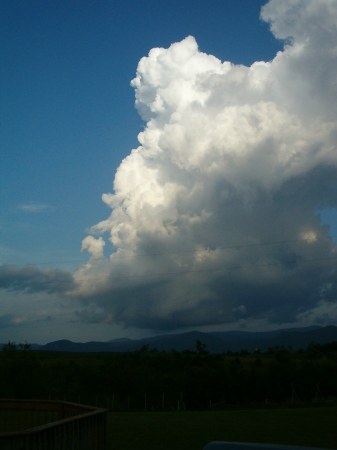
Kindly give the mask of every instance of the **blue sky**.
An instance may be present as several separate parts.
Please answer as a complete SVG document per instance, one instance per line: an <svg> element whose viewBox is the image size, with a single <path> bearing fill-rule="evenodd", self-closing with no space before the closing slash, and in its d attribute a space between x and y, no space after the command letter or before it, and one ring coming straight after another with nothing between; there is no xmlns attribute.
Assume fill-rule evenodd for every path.
<svg viewBox="0 0 337 450"><path fill-rule="evenodd" d="M293 45L305 35L307 10L297 16L302 26L297 37L287 30L287 22L278 21L277 16L291 17L291 9L282 12L274 1L264 20L260 19L261 7L268 2L255 0L189 1L50 1L17 1L0 3L1 62L0 265L14 267L17 274L25 264L32 264L37 271L58 270L96 280L97 274L114 273L144 277L142 286L134 286L131 295L125 286L104 297L100 289L89 298L83 298L83 287L75 286L73 292L39 292L44 307L31 308L34 288L23 284L20 289L4 281L0 296L0 340L46 341L65 337L84 341L85 337L105 339L126 335L137 336L160 331L170 331L217 326L249 327L246 312L255 308L246 306L241 296L251 294L242 292L235 301L230 301L231 320L217 321L212 314L207 322L197 318L205 315L203 305L209 300L209 310L216 309L217 288L209 285L199 301L189 301L196 310L174 306L188 285L164 289L166 281L162 280L160 295L166 299L165 307L148 300L159 293L152 287L144 286L145 274L139 275L135 267L108 266L111 253L129 251L134 256L159 250L160 254L177 251L181 244L182 226L179 239L164 244L157 240L158 230L153 231L130 212L123 223L98 226L111 215L111 201L102 202L102 194L113 193L116 171L126 157L141 144L136 140L139 133L150 129L150 119L141 111L148 107L145 92L155 92L157 86L151 77L158 67L149 59L148 67L141 69L138 62L154 48L169 49L172 44L183 42L175 51L195 52L192 41L183 40L192 35L198 46L198 55L212 55L222 62L229 61L237 72L232 81L215 81L221 70L208 57L209 71L213 71L214 107L219 108L215 98L224 99L226 93L229 104L260 104L252 96L243 102L245 69L259 61L274 62L270 70L279 86L276 94L259 93L266 105L277 104L291 116L305 143L313 123L308 118L311 106L301 102L302 86L309 83L312 92L323 98L318 81L310 79L283 96L292 73L280 58L275 59L278 52L293 62L292 68L310 66L310 58L297 59L291 51L284 52L285 45ZM249 220L261 229L266 226L264 237L246 229L232 237L225 231L226 240L199 239L200 230L192 230L196 237L186 248L196 250L221 248L236 244L288 241L319 235L320 224L329 223L331 228L322 232L321 239L337 235L336 192L334 173L320 174L321 167L334 167L336 150L331 148L330 137L318 138L317 148L324 142L320 157L313 156L286 175L292 159L281 168L259 173L245 166L250 157L233 166L233 181L230 174L221 178L234 187L244 205L257 201L255 210L265 211ZM265 226L273 215L265 209L266 204L250 197L256 178L280 204L291 223L298 216L284 207L286 189L293 189L303 205L310 196L311 225L317 228L294 235L285 233L286 224ZM291 316L284 307L284 323L269 321L268 312L273 310L272 306L251 315L253 327L281 326L290 323L312 324L313 309L320 309L320 318L327 314L320 299L305 308L299 306ZM118 190L126 200L133 189L145 184L135 155L121 166ZM317 106L326 129L336 123L333 107L323 101ZM190 222L223 213L223 205L209 210L204 206L190 213ZM137 313L139 317L151 315L148 308L155 311L152 321L137 319L130 313L134 306L134 291L145 305ZM177 174L182 167L180 144L168 137ZM111 244L109 237L117 227L122 228L129 222L130 236L136 236L132 243L122 232ZM285 142L296 141L294 155L302 153L300 138L290 133ZM85 266L86 261L104 257L107 262L104 267ZM279 120L289 130L287 119L264 109L261 113ZM150 156L167 176L170 169L156 156ZM166 135L168 128L162 127L161 119L154 118L151 124ZM218 235L222 230L210 220L209 236ZM327 20L324 1L315 22ZM164 209L171 194L155 201L157 212L161 201ZM302 182L307 186L311 179L316 184L304 191L298 187ZM300 7L303 2L286 0L285 5ZM167 76L174 79L167 52ZM303 111L291 100L298 94ZM334 73L335 61L327 65L327 73ZM335 94L327 79L327 90L332 100ZM139 86L129 83L136 77L137 65ZM229 290L237 289L232 281L225 283ZM108 298L116 305L122 302L124 306L110 308ZM186 173L192 166L191 157L184 167ZM247 217L235 208L232 216ZM180 185L192 189L193 184L175 181ZM262 293L247 288L254 298ZM321 215L322 223L314 222L318 211ZM182 123L187 124L187 113L182 113ZM162 223L172 220L168 211ZM135 109L135 89L140 101ZM255 156L255 168L260 165L260 157ZM122 179L129 169L133 174L127 179ZM266 254L260 261L273 261ZM213 201L216 189L205 203ZM154 224L159 216L147 218ZM157 77L166 77L164 68ZM261 78L261 83L269 83L269 78ZM221 161L221 156L214 155L214 161ZM319 254L321 259L326 256L321 248ZM242 114L233 123L234 130ZM267 151L261 143L261 153ZM16 317L17 309L24 313ZM163 264L164 273L170 270ZM246 318L237 317L240 311ZM305 192L302 201L299 192Z"/></svg>

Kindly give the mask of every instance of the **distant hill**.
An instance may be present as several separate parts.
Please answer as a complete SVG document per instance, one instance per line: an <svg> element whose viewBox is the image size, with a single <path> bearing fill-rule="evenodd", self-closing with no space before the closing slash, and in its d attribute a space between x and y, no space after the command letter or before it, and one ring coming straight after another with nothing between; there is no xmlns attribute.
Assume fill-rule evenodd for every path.
<svg viewBox="0 0 337 450"><path fill-rule="evenodd" d="M37 350L67 352L123 352L139 350L146 345L149 350L156 349L159 351L174 351L196 350L196 342L199 341L206 346L206 350L211 353L224 353L228 351L237 352L243 350L251 352L257 349L265 352L268 348L277 347L291 347L294 349L304 349L311 343L326 344L337 340L337 326L328 326L326 327L314 327L287 329L265 332L245 332L241 331L219 332L213 332L207 333L196 331L177 334L156 336L137 340L128 339L126 338L113 340L106 342L93 341L84 343L78 343L67 340L59 340L43 345L32 344L32 349Z"/></svg>

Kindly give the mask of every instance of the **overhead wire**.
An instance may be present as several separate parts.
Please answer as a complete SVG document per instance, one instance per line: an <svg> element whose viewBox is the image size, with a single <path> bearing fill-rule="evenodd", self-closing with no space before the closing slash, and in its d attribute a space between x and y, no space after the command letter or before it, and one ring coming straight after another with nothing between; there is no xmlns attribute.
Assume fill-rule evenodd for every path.
<svg viewBox="0 0 337 450"><path fill-rule="evenodd" d="M332 235L330 236L316 237L315 241L311 241L307 238L277 241L272 241L259 243L243 244L238 244L227 246L218 246L213 249L215 250L223 250L238 249L254 247L276 245L300 242L306 242L310 244L318 240L330 240L337 237L337 235ZM119 255L113 253L116 260L120 259L137 258L168 255L175 254L190 254L201 253L210 250L210 248L203 248L205 249L183 250L177 250L165 252L143 253L127 254L123 255L119 254ZM27 266L38 266L45 265L64 264L68 264L93 261L103 261L108 259L103 256L98 258L81 259L73 260L52 261L46 262L38 262L22 264L22 265Z"/></svg>
<svg viewBox="0 0 337 450"><path fill-rule="evenodd" d="M174 271L170 271L155 273L151 273L113 276L109 275L101 277L88 277L77 279L76 282L87 281L115 280L122 279L142 278L157 277L170 275L184 275L196 273L202 273L234 270L251 269L262 267L285 266L286 262L274 262L272 263L268 263L245 265L228 266L208 268L209 269L201 269ZM337 256L332 258L320 258L304 259L297 261L294 263L290 262L289 265L299 265L304 263L317 262L328 262L337 261ZM17 284L27 284L27 286L49 284L73 283L74 279L57 280L22 283Z"/></svg>

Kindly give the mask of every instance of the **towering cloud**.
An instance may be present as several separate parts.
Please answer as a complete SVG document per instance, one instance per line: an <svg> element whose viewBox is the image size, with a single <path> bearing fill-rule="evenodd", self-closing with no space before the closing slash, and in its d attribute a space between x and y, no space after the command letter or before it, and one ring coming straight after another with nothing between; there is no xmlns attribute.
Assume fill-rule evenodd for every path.
<svg viewBox="0 0 337 450"><path fill-rule="evenodd" d="M136 94L136 107L147 125L138 137L140 146L122 161L115 175L114 194L103 194L103 200L112 210L110 217L91 228L92 236L83 240L83 248L92 253L93 258L75 274L77 288L72 292L88 305L88 321L94 304L100 310L99 319L152 329L176 329L181 327L257 321L273 323L311 323L325 321L336 309L336 247L328 235L328 227L321 225L319 208L337 207L337 29L337 3L330 0L272 0L262 9L261 18L270 23L271 30L277 38L285 41L284 49L270 62L256 62L250 67L235 65L199 51L196 41L190 36L167 49L155 48L139 62L135 79L131 82ZM94 235L108 235L114 249L107 259L94 259L103 249L102 236L95 240Z"/></svg>
<svg viewBox="0 0 337 450"><path fill-rule="evenodd" d="M337 318L337 249L319 215L320 208L337 207L337 2L332 0L272 0L262 9L261 18L268 23L275 37L284 41L284 49L270 62L257 61L250 67L223 62L200 51L194 38L190 36L166 49L155 48L139 62L136 75L131 84L135 90L137 110L147 125L138 137L140 145L120 164L114 178L114 193L104 194L102 198L112 211L108 218L92 227L90 234L82 243L82 250L91 253L90 261L76 271L72 287L65 294L80 300L83 307L79 314L80 320L115 323L156 330L224 324L240 325L257 324L326 323ZM113 248L110 255L103 257L105 245L108 238Z"/></svg>

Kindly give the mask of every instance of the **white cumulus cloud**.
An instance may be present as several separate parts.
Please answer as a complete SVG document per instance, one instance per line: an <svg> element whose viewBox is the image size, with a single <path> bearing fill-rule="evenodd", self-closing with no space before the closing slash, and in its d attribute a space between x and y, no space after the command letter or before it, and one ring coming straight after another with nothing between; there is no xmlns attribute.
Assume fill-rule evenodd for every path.
<svg viewBox="0 0 337 450"><path fill-rule="evenodd" d="M113 210L108 218L92 227L92 235L102 235L97 239L88 235L81 248L97 256L103 256L103 236L109 238L114 249L109 258L93 261L80 268L75 276L77 287L73 292L85 304L100 308L99 320L152 329L177 329L186 327L232 323L245 324L255 320L267 323L295 323L310 317L311 324L316 310L322 318L322 305L336 304L336 248L316 213L320 207L337 207L337 83L337 2L328 0L272 0L262 9L261 18L269 23L274 36L285 41L284 49L270 62L258 61L250 67L223 62L214 56L202 53L192 35L168 48L154 48L139 62L136 75L131 84L135 89L137 110L147 124L138 137L140 145L121 163L115 175L114 193L104 194L103 201Z"/></svg>

